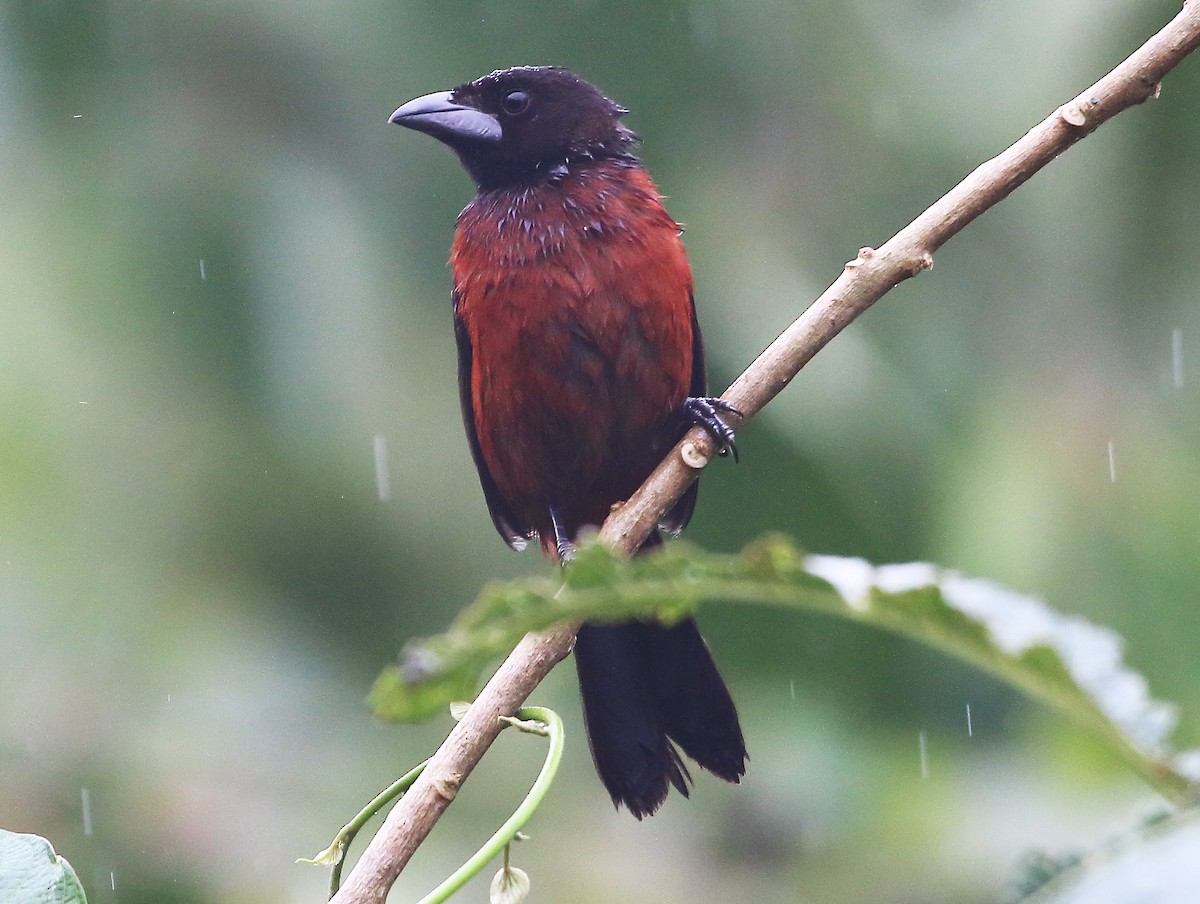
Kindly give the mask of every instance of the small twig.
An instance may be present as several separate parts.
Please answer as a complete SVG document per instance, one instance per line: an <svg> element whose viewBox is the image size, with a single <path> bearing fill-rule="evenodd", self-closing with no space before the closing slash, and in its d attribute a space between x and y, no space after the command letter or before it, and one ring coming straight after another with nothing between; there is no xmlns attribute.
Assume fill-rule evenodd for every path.
<svg viewBox="0 0 1200 904"><path fill-rule="evenodd" d="M863 249L824 294L739 376L723 397L750 418L785 387L798 372L830 340L894 286L932 266L932 255L951 237L1030 178L1035 172L1117 113L1157 95L1162 78L1200 44L1200 0L1187 0L1179 15L1104 78L1061 107L1000 155L986 162L878 250ZM336 904L382 903L394 881L499 732L501 715L512 715L552 667L569 653L577 626L570 623L547 633L528 635L501 666L402 801L393 810L332 902ZM601 538L626 555L637 547L698 474L697 466L712 456L712 442L702 430L693 429L641 487L602 527Z"/></svg>

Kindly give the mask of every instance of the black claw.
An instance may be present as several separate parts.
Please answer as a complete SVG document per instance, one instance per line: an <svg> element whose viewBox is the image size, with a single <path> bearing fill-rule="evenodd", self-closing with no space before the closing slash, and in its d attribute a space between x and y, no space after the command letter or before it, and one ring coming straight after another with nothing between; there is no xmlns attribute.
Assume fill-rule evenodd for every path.
<svg viewBox="0 0 1200 904"><path fill-rule="evenodd" d="M717 446L718 454L722 456L731 455L736 464L739 460L734 431L721 416L721 412L726 412L741 418L742 414L735 406L722 399L709 397L687 397L682 406L682 412L687 424L701 426L710 434Z"/></svg>
<svg viewBox="0 0 1200 904"><path fill-rule="evenodd" d="M549 510L559 562L564 565L574 557L576 550L574 543L569 539L557 514L551 507Z"/></svg>

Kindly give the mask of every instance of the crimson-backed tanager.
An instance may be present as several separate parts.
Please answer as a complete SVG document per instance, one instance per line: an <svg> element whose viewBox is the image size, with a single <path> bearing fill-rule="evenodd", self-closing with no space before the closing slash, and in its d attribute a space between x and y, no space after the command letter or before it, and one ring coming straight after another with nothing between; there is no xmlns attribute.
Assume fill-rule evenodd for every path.
<svg viewBox="0 0 1200 904"><path fill-rule="evenodd" d="M732 431L721 416L730 406L706 395L704 354L693 301L693 282L678 224L666 213L655 185L634 152L637 136L619 121L626 111L578 76L559 67L517 67L410 101L394 112L391 122L428 134L452 148L477 186L477 195L459 216L450 258L461 399L466 433L492 519L500 535L517 550L536 537L550 558L568 559L579 530L600 525L613 507L631 495L690 425L700 424L724 450L734 451ZM678 749L719 777L735 784L745 772L746 750L734 703L692 618L668 627L653 621L583 625L574 649L593 760L612 799L641 819L662 805L671 784L687 797L690 776ZM695 482L662 520L662 528L678 533L693 515L697 487ZM662 543L656 532L641 549Z"/></svg>

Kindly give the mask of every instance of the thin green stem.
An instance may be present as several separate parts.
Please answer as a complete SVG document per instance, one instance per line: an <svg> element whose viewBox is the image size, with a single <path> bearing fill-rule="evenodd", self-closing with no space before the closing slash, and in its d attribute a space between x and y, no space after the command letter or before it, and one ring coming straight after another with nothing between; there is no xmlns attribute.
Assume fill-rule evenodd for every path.
<svg viewBox="0 0 1200 904"><path fill-rule="evenodd" d="M516 720L507 720L523 731L548 736L550 742L546 758L540 773L520 806L480 849L457 870L421 900L418 904L441 904L478 873L498 854L502 853L520 830L528 821L544 798L556 774L565 743L565 734L561 718L549 708L530 706L520 709Z"/></svg>
<svg viewBox="0 0 1200 904"><path fill-rule="evenodd" d="M338 832L330 846L311 859L302 858L300 862L331 866L329 898L333 898L340 886L342 869L349 846L362 827L381 810L408 789L428 764L428 759L416 766L381 792Z"/></svg>
<svg viewBox="0 0 1200 904"><path fill-rule="evenodd" d="M532 706L522 708L516 718L502 719L522 731L549 737L549 748L542 769L527 795L515 812L469 860L421 900L418 904L441 904L457 891L499 853L504 853L507 868L508 846L539 806L553 781L560 763L565 742L565 734L561 718L549 708ZM329 846L310 860L302 858L300 862L331 866L330 899L340 888L342 870L348 848L357 834L367 822L410 787L428 764L427 760L407 772L379 794L339 831Z"/></svg>

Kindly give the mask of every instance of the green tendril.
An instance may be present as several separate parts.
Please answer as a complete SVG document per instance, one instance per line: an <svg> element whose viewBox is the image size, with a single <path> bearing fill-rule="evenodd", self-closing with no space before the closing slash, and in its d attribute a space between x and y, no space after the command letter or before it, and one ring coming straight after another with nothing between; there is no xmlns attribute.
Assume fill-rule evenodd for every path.
<svg viewBox="0 0 1200 904"><path fill-rule="evenodd" d="M501 717L502 721L524 732L549 737L549 746L544 764L537 778L519 807L474 855L421 900L418 904L438 904L445 901L476 875L498 854L507 854L507 847L541 804L557 772L565 742L565 734L561 718L549 708L531 706L522 708L516 717ZM331 866L329 898L337 893L348 848L365 823L406 792L430 761L426 759L379 794L339 831L329 846L311 859L301 858L299 862Z"/></svg>

